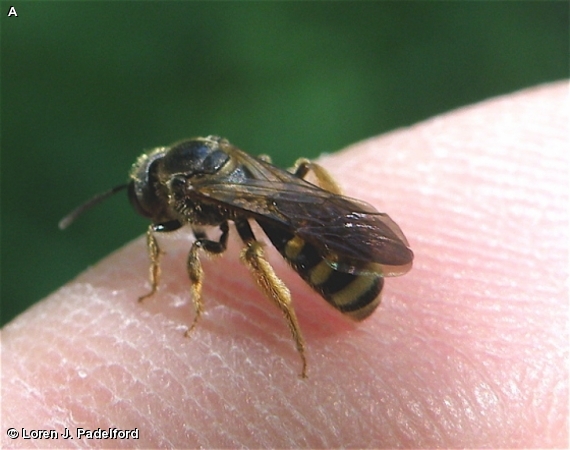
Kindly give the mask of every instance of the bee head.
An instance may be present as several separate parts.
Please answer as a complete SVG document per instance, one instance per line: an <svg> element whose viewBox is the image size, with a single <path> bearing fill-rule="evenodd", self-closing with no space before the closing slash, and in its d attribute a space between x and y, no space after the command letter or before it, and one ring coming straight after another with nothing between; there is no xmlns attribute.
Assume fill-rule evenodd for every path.
<svg viewBox="0 0 570 450"><path fill-rule="evenodd" d="M169 147L158 147L143 154L134 163L129 174L130 180L128 184L117 186L94 197L74 210L62 219L59 224L60 229L65 229L82 214L122 189L127 188L130 202L136 211L144 217L150 218L154 224L176 220L176 215L170 208L168 187L171 180L191 179L195 177L199 177L216 174L232 158L221 148L229 144L226 140L216 136L209 136L204 138L197 138L181 141Z"/></svg>

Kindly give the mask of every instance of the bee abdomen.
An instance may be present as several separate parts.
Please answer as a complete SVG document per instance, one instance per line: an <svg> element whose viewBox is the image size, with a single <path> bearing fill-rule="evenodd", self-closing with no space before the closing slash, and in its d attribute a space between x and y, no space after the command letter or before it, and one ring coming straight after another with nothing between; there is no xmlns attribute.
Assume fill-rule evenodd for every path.
<svg viewBox="0 0 570 450"><path fill-rule="evenodd" d="M268 224L258 220L260 225L275 247L301 277L331 305L354 320L362 320L370 315L380 303L380 295L383 285L383 277L372 271L361 274L353 274L335 270L319 253L316 248L292 233Z"/></svg>

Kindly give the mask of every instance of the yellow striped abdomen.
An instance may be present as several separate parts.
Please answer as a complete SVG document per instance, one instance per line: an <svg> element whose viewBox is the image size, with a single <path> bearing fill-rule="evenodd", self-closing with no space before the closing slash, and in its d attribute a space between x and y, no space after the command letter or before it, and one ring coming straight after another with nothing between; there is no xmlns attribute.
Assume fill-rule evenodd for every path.
<svg viewBox="0 0 570 450"><path fill-rule="evenodd" d="M299 237L290 232L259 220L260 225L275 247L302 278L329 303L337 309L355 320L361 320L369 316L380 303L380 295L383 285L383 277L373 271L355 274L336 270L330 263L326 261L316 248Z"/></svg>

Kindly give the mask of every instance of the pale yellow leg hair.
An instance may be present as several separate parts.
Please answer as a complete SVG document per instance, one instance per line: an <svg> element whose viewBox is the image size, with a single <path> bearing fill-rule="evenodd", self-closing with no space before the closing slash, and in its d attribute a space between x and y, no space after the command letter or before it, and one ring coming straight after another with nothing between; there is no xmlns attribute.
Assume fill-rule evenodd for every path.
<svg viewBox="0 0 570 450"><path fill-rule="evenodd" d="M309 160L305 158L301 158L296 161L293 169L296 173L302 166L305 172L312 171L317 179L319 186L323 189L334 194L341 195L342 193L340 186L336 182L326 169L325 169L320 165ZM303 175L301 178L305 178Z"/></svg>
<svg viewBox="0 0 570 450"><path fill-rule="evenodd" d="M265 259L262 244L256 241L248 242L241 254L241 259L247 266L254 276L258 284L264 292L281 310L286 320L296 345L297 350L300 355L302 362L301 378L306 378L307 364L305 353L305 344L292 303L290 292L283 282L278 278L268 261Z"/></svg>
<svg viewBox="0 0 570 450"><path fill-rule="evenodd" d="M138 298L139 302L141 302L145 299L155 294L157 290L160 278L160 261L161 251L154 235L152 225L150 225L146 233L147 241L147 249L150 260L149 273L149 281L151 285L151 289L150 292Z"/></svg>
<svg viewBox="0 0 570 450"><path fill-rule="evenodd" d="M201 295L203 283L203 271L202 266L198 257L198 253L200 246L194 243L189 254L187 262L187 269L189 277L192 283L191 289L195 313L194 319L189 329L184 333L187 337L195 327L204 309ZM147 231L147 249L151 263L149 269L149 279L151 286L150 292L140 297L139 296L139 303L148 298L155 294L158 288L161 273L160 268L160 259L162 252L154 235L152 225L150 225Z"/></svg>
<svg viewBox="0 0 570 450"><path fill-rule="evenodd" d="M195 314L193 321L189 329L185 332L185 336L188 337L195 327L204 310L202 295L202 290L204 274L201 263L198 256L198 252L201 248L197 240L192 246L187 261L187 269L188 275L191 281L192 298Z"/></svg>

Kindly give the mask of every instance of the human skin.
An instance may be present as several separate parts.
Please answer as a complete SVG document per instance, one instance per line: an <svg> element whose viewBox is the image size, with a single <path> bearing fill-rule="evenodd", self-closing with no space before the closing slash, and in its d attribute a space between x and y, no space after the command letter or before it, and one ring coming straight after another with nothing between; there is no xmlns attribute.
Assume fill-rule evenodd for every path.
<svg viewBox="0 0 570 450"><path fill-rule="evenodd" d="M2 331L2 447L218 447L328 448L341 447L568 447L568 219L569 83L561 82L519 92L448 113L417 125L368 140L318 161L333 174L347 195L362 199L389 213L405 233L415 254L414 267L406 276L386 279L381 305L369 319L355 325L309 289L268 244L265 250L276 271L289 287L307 347L308 379L300 379L301 362L280 311L262 295L239 259L240 243L232 228L228 251L217 258L203 258L205 314L189 338L183 335L193 316L185 260L191 241L183 232L168 240L159 236L164 251L160 289L156 295L139 304L136 299L148 291L148 258L143 236L123 247L6 325ZM139 430L139 440L10 440L5 433L9 427L32 429L118 428Z"/></svg>

